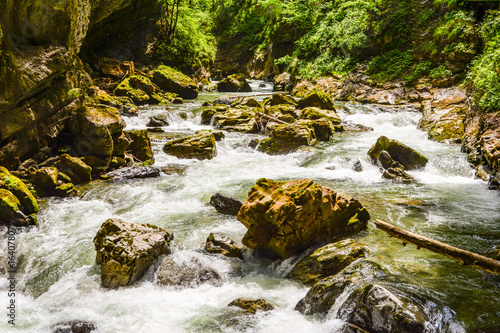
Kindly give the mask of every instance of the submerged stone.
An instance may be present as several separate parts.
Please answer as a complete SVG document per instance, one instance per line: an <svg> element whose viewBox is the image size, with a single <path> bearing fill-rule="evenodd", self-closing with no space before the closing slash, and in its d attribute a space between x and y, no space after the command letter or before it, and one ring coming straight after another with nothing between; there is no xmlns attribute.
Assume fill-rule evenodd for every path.
<svg viewBox="0 0 500 333"><path fill-rule="evenodd" d="M235 242L228 237L220 233L210 233L205 244L204 248L206 252L221 254L227 257L234 257L238 258L243 259L243 254L244 252L242 247L237 245Z"/></svg>
<svg viewBox="0 0 500 333"><path fill-rule="evenodd" d="M210 204L219 212L224 214L233 215L237 215L242 205L242 202L236 199L227 196L221 193L215 193L210 200Z"/></svg>
<svg viewBox="0 0 500 333"><path fill-rule="evenodd" d="M269 311L274 310L274 306L266 300L262 299L237 298L227 305L229 306L233 306L238 307L242 309L251 314L255 314L258 311Z"/></svg>
<svg viewBox="0 0 500 333"><path fill-rule="evenodd" d="M202 264L198 259L194 257L183 260L169 256L163 262L157 274L157 281L158 285L185 287L195 287L201 284L207 283L217 285L221 279L220 275L213 269Z"/></svg>

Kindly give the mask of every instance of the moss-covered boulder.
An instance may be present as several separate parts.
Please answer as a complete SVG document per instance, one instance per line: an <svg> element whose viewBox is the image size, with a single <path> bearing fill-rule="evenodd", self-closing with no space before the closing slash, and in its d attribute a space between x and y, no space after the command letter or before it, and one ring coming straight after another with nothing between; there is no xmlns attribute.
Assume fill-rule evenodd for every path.
<svg viewBox="0 0 500 333"><path fill-rule="evenodd" d="M151 103L151 96L155 93L155 88L150 79L144 76L138 75L133 75L126 78L118 85L114 91L114 94L118 96L122 96L130 98L135 104L140 105Z"/></svg>
<svg viewBox="0 0 500 333"><path fill-rule="evenodd" d="M54 167L45 167L38 169L34 170L30 173L28 177L30 182L35 188L38 194L44 196L50 195L57 185L58 177L58 169Z"/></svg>
<svg viewBox="0 0 500 333"><path fill-rule="evenodd" d="M117 219L107 219L103 224L93 240L97 254L96 261L100 265L102 270L101 279L102 286L108 288L117 288L121 286L131 285L143 276L153 262L161 255L170 253L170 242L173 238L173 232L150 224L139 224L127 222Z"/></svg>
<svg viewBox="0 0 500 333"><path fill-rule="evenodd" d="M272 106L284 104L287 105L291 105L295 107L298 106L298 102L296 100L289 96L282 94L273 94L269 100L268 105Z"/></svg>
<svg viewBox="0 0 500 333"><path fill-rule="evenodd" d="M220 130L199 130L194 133L196 134L213 134L216 141L220 141L225 137L224 133Z"/></svg>
<svg viewBox="0 0 500 333"><path fill-rule="evenodd" d="M209 125L212 120L213 116L217 113L222 113L226 112L229 108L229 105L219 104L217 105L216 105L212 108L208 109L204 109L201 114L201 120L203 125Z"/></svg>
<svg viewBox="0 0 500 333"><path fill-rule="evenodd" d="M165 143L163 149L165 153L184 159L189 158L195 158L200 160L211 159L217 155L215 136L211 133L200 133L191 135Z"/></svg>
<svg viewBox="0 0 500 333"><path fill-rule="evenodd" d="M205 251L210 253L221 254L227 257L234 257L238 258L243 259L243 254L244 252L243 247L237 244L231 239L225 235L220 233L211 233L208 237L204 247Z"/></svg>
<svg viewBox="0 0 500 333"><path fill-rule="evenodd" d="M194 99L198 97L198 90L193 80L187 76L180 72L175 70L168 66L160 65L153 73L152 81L161 89L168 92L176 93L181 97L185 99Z"/></svg>
<svg viewBox="0 0 500 333"><path fill-rule="evenodd" d="M13 175L5 168L0 166L0 188L6 190L10 192L19 200L20 208L21 212L27 215L30 215L38 212L39 208L38 204L35 197L27 187L22 180Z"/></svg>
<svg viewBox="0 0 500 333"><path fill-rule="evenodd" d="M75 138L73 145L74 150L81 156L95 155L103 158L107 158L112 156L114 148L113 137L114 134L121 133L125 125L121 117L119 112L116 108L103 106L97 106L93 107L81 107L78 111L70 120L70 129Z"/></svg>
<svg viewBox="0 0 500 333"><path fill-rule="evenodd" d="M274 127L269 134L269 138L262 140L258 148L259 150L271 155L286 154L294 151L301 146L310 146L316 143L316 138L313 127L308 124L302 124L295 123L291 124L284 124Z"/></svg>
<svg viewBox="0 0 500 333"><path fill-rule="evenodd" d="M361 328L373 333L402 332L421 333L426 332L426 323L429 319L422 309L418 304L408 302L400 299L384 287L374 284L369 284L354 291L340 308L339 313L340 318Z"/></svg>
<svg viewBox="0 0 500 333"><path fill-rule="evenodd" d="M130 143L127 149L134 157L143 162L148 161L153 159L153 152L151 146L151 142L148 135L147 130L132 130L130 131L126 131L124 132L130 141Z"/></svg>
<svg viewBox="0 0 500 333"><path fill-rule="evenodd" d="M246 312L250 314L254 314L258 311L270 311L274 309L273 305L267 301L263 299L262 299L237 298L227 305L230 306L234 306L242 309Z"/></svg>
<svg viewBox="0 0 500 333"><path fill-rule="evenodd" d="M339 125L334 125L329 119L325 118L321 118L314 120L306 120L302 119L295 123L298 125L305 125L313 129L315 137L320 141L329 141L335 132L343 132L343 126Z"/></svg>
<svg viewBox="0 0 500 333"><path fill-rule="evenodd" d="M322 91L318 90L313 91L308 93L300 100L299 100L298 104L300 108L313 107L317 107L321 109L328 110L335 110L333 101L330 96L326 93Z"/></svg>
<svg viewBox="0 0 500 333"><path fill-rule="evenodd" d="M36 218L34 213L32 216L26 216L21 210L21 205L19 199L9 191L0 187L0 226L21 226L36 225Z"/></svg>
<svg viewBox="0 0 500 333"><path fill-rule="evenodd" d="M428 159L420 153L415 150L396 140L389 139L385 136L380 136L376 143L372 146L368 152L368 154L375 163L379 156L382 151L386 151L391 156L393 160L398 162L402 165L408 170L424 167L427 163Z"/></svg>
<svg viewBox="0 0 500 333"><path fill-rule="evenodd" d="M343 292L347 290L366 283L372 282L389 274L383 267L376 263L371 261L362 260L347 267L338 274L332 275L317 282L308 292L305 297L300 300L295 307L296 310L306 315L317 314L315 313L325 314L329 311Z"/></svg>
<svg viewBox="0 0 500 333"><path fill-rule="evenodd" d="M221 80L217 85L217 91L222 92L251 92L252 90L250 86L246 80L244 75L240 73L231 75L226 78Z"/></svg>
<svg viewBox="0 0 500 333"><path fill-rule="evenodd" d="M351 239L346 239L335 243L328 244L316 250L302 259L296 264L288 275L288 277L300 280L302 283L311 285L328 276L337 274L356 260L366 256L370 251L366 246Z"/></svg>
<svg viewBox="0 0 500 333"><path fill-rule="evenodd" d="M325 118L330 120L334 125L338 125L342 122L340 116L339 117L335 110L326 110L315 107L305 107L301 112L300 117L304 119L318 120L319 119Z"/></svg>
<svg viewBox="0 0 500 333"><path fill-rule="evenodd" d="M81 160L80 158L74 157L67 154L62 154L59 159L59 163L58 167L62 173L63 172L70 177L72 183L77 184L91 181L92 168Z"/></svg>
<svg viewBox="0 0 500 333"><path fill-rule="evenodd" d="M218 285L221 279L220 275L212 268L205 265L195 257L182 258L169 256L162 263L157 274L157 281L158 285L184 287L195 287L201 284L210 283L208 284Z"/></svg>
<svg viewBox="0 0 500 333"><path fill-rule="evenodd" d="M229 109L224 112L218 112L214 113L215 123L222 129L228 131L247 133L258 133L259 127L255 119L255 114L252 110L246 109Z"/></svg>
<svg viewBox="0 0 500 333"><path fill-rule="evenodd" d="M169 126L169 120L167 115L165 114L157 114L159 115L152 116L146 126L151 127L158 127Z"/></svg>
<svg viewBox="0 0 500 333"><path fill-rule="evenodd" d="M258 180L255 186L250 190L248 198L243 204L237 216L238 220L246 226L248 230L243 239L243 244L251 248L282 258L287 258L301 253L313 245L329 243L343 237L354 234L365 228L370 217L368 211L355 199L347 195L322 186L309 179L305 179L280 182L264 178Z"/></svg>

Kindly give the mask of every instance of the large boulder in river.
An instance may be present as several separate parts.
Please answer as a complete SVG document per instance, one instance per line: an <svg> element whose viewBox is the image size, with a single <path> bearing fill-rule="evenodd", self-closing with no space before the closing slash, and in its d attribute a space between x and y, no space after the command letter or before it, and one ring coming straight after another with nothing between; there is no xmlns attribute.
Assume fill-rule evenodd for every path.
<svg viewBox="0 0 500 333"><path fill-rule="evenodd" d="M214 113L214 119L216 124L222 129L228 131L247 133L258 133L259 127L255 119L255 113L249 109L245 108L238 109L236 108L232 108L222 112L218 112Z"/></svg>
<svg viewBox="0 0 500 333"><path fill-rule="evenodd" d="M381 152L386 151L390 156L393 160L399 162L405 169L409 170L423 167L427 164L428 159L420 153L415 150L396 140L389 139L385 135L378 138L376 143L372 146L368 152L368 154L373 161L377 161Z"/></svg>
<svg viewBox="0 0 500 333"><path fill-rule="evenodd" d="M258 148L259 150L271 155L284 154L292 152L302 146L310 146L316 143L316 138L313 127L306 124L293 123L291 124L284 124L274 127L269 134L269 138L262 140Z"/></svg>
<svg viewBox="0 0 500 333"><path fill-rule="evenodd" d="M335 110L327 110L321 109L317 107L307 107L302 110L302 111L300 115L301 118L315 120L325 118L329 119L334 125L338 125L342 122L340 117L338 115Z"/></svg>
<svg viewBox="0 0 500 333"><path fill-rule="evenodd" d="M244 75L240 73L231 75L226 78L221 80L217 85L217 91L222 92L251 92L252 90L250 86L246 80Z"/></svg>
<svg viewBox="0 0 500 333"><path fill-rule="evenodd" d="M193 80L187 76L182 73L175 70L168 66L160 65L153 73L153 77L152 81L162 90L178 94L181 97L185 99L194 99L198 97L198 90Z"/></svg>
<svg viewBox="0 0 500 333"><path fill-rule="evenodd" d="M317 282L308 292L305 297L300 300L294 308L303 314L308 315L317 313L326 314L332 307L335 303L338 297L347 290L354 288L359 285L372 282L387 275L387 271L380 265L371 261L362 260L349 266L337 274L328 277Z"/></svg>
<svg viewBox="0 0 500 333"><path fill-rule="evenodd" d="M213 133L201 132L200 133L191 135L165 143L163 149L165 153L184 159L189 158L195 158L200 160L211 159L217 155L216 146L216 141Z"/></svg>
<svg viewBox="0 0 500 333"><path fill-rule="evenodd" d="M115 88L114 93L117 96L122 96L130 98L136 105L141 105L150 103L154 103L151 97L155 93L155 88L150 79L144 76L138 75L133 75L126 78Z"/></svg>
<svg viewBox="0 0 500 333"><path fill-rule="evenodd" d="M410 304L401 300L385 288L375 284L369 284L362 288L355 290L341 307L339 311L339 317L344 320L372 333L388 333L392 332L411 333L421 333L426 332L426 324L428 318L421 308L416 304Z"/></svg>
<svg viewBox="0 0 500 333"><path fill-rule="evenodd" d="M366 246L351 239L347 239L334 243L328 244L316 250L312 253L302 259L296 264L288 275L288 277L297 279L306 284L313 284L326 277L337 274L356 260L366 256L370 251Z"/></svg>
<svg viewBox="0 0 500 333"><path fill-rule="evenodd" d="M76 152L81 156L99 156L103 158L107 158L112 156L114 148L113 135L121 133L125 125L119 113L118 109L111 107L98 106L94 107L83 107L78 111L76 115L71 118L69 123L72 134L76 137L73 146Z"/></svg>
<svg viewBox="0 0 500 333"><path fill-rule="evenodd" d="M173 238L173 233L169 230L164 229L150 224L139 224L127 222L117 219L107 219L103 224L93 240L97 254L96 261L102 268L101 281L103 287L114 288L121 286L131 285L143 276L153 262L161 255L170 253L170 242Z"/></svg>
<svg viewBox="0 0 500 333"><path fill-rule="evenodd" d="M153 154L150 140L148 135L147 130L132 130L130 131L126 131L124 132L130 143L127 148L134 157L141 161L148 161L153 158Z"/></svg>
<svg viewBox="0 0 500 333"><path fill-rule="evenodd" d="M332 99L328 94L320 90L316 90L311 92L306 95L300 100L299 100L298 104L300 108L313 107L317 107L321 109L328 110L335 110L334 104Z"/></svg>
<svg viewBox="0 0 500 333"><path fill-rule="evenodd" d="M289 96L282 94L274 93L269 100L269 104L270 106L281 105L285 104L286 105L291 105L295 107L298 105L298 102L293 98Z"/></svg>
<svg viewBox="0 0 500 333"><path fill-rule="evenodd" d="M244 203L237 217L248 229L243 239L243 244L251 248L275 257L287 258L301 253L310 247L315 245L329 243L342 237L354 234L365 228L370 217L368 211L355 199L347 195L322 186L309 179L305 179L280 182L263 178L258 180L255 186L250 190L248 199Z"/></svg>

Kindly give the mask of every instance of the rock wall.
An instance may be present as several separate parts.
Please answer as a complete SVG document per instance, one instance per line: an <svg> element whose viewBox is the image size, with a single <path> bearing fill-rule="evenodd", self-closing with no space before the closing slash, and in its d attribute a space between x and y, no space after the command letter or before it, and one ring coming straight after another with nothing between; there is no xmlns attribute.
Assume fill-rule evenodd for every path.
<svg viewBox="0 0 500 333"><path fill-rule="evenodd" d="M23 160L33 157L41 161L50 155L50 148L66 125L66 121L79 106L78 93L77 88L91 84L91 79L85 71L79 56L83 44L87 50L92 50L92 45L101 43L110 38L122 28L124 19L134 24L144 18L144 7L150 10L159 4L154 0L121 0L115 1L93 0L43 0L0 0L0 120L0 164L10 169L18 167ZM91 39L93 43L84 43L86 39Z"/></svg>

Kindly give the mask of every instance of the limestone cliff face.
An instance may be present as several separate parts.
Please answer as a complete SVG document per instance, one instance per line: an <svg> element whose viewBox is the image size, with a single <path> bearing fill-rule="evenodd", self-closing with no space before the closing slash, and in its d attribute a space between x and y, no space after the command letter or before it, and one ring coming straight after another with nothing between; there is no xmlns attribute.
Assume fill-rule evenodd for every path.
<svg viewBox="0 0 500 333"><path fill-rule="evenodd" d="M66 121L78 104L77 89L84 83L91 84L90 78L83 68L79 55L85 40L91 38L95 44L105 40L121 29L123 21L136 22L144 18L136 13L144 13L144 8L152 9L159 4L154 0L117 0L113 1L93 0L0 0L0 164L11 169L18 167L22 160L33 156L41 160L48 154L51 145L65 126ZM86 45L87 51L92 49L92 45Z"/></svg>

